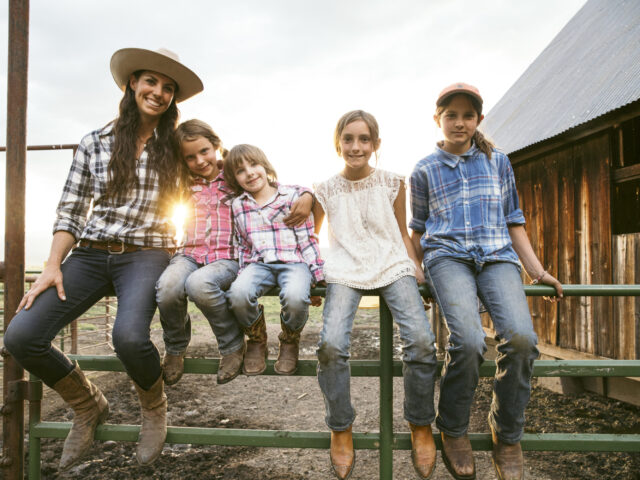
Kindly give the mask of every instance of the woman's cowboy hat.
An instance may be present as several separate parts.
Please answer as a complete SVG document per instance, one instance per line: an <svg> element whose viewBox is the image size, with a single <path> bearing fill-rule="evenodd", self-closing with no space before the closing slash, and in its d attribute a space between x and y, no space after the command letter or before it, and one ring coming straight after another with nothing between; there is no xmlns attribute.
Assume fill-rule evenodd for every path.
<svg viewBox="0 0 640 480"><path fill-rule="evenodd" d="M138 48L124 48L115 52L111 58L110 67L112 75L117 85L124 91L131 74L139 70L146 70L158 72L171 78L178 84L178 90L175 95L176 103L187 99L203 90L203 84L199 77L192 71L181 63L177 54L164 48L154 51Z"/></svg>

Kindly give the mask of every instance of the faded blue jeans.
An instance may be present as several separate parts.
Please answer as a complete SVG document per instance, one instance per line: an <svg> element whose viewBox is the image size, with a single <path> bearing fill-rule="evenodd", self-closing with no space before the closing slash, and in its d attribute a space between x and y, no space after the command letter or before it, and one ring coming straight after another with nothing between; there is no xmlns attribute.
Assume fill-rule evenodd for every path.
<svg viewBox="0 0 640 480"><path fill-rule="evenodd" d="M106 251L78 246L61 265L66 301L59 300L55 287L48 288L38 296L29 310L21 310L11 321L4 338L5 346L23 368L37 376L51 387L73 370L74 365L65 354L51 344L57 333L65 326L80 316L104 296L116 294L118 302L118 307L112 333L112 339L116 354L133 380L144 389L149 389L161 375L161 369L159 353L150 338L150 325L156 309L155 294L155 283L169 262L170 256L168 251L161 249L151 249L121 254L110 254Z"/></svg>
<svg viewBox="0 0 640 480"><path fill-rule="evenodd" d="M191 337L191 323L187 310L189 298L198 307L207 319L217 340L220 354L227 355L236 351L243 347L244 339L243 332L226 302L225 293L236 278L239 267L235 260L218 260L206 265L199 264L192 258L183 254L176 254L158 281L156 287L156 295L161 321L166 353L180 355L185 353Z"/></svg>
<svg viewBox="0 0 640 480"><path fill-rule="evenodd" d="M243 270L227 292L227 296L230 306L238 321L243 327L247 328L254 324L259 318L258 299L274 287L280 287L281 320L289 330L297 332L302 330L308 318L308 311L310 303L310 289L313 277L306 263L250 263Z"/></svg>
<svg viewBox="0 0 640 480"><path fill-rule="evenodd" d="M497 347L498 354L496 359L497 369L494 381L494 393L488 420L500 439L508 444L520 441L524 426L524 411L530 396L530 380L534 361L538 356L537 337L534 331L526 298L517 266L509 262L493 262L478 266L474 262L448 257L441 257L433 260L426 270L426 277L434 297L443 313L450 333L440 391L440 396L436 426L450 436L459 437L467 433L471 405L479 377L479 368L486 350L485 335L478 310L478 296L491 316L495 330L501 341Z"/></svg>
<svg viewBox="0 0 640 480"><path fill-rule="evenodd" d="M419 426L430 425L435 418L434 401L434 387L437 367L435 339L420 296L414 276L404 276L389 285L378 289L388 306L399 328L400 336L403 343L403 372L405 396L404 405L404 416L407 421ZM350 339L353 322L362 295L370 295L371 291L352 288L341 284L331 283L327 286L323 317L323 327L317 352L318 358L318 379L324 398L326 413L325 421L330 430L345 431L355 420L355 410L351 402L350 391L350 369L348 361L350 357Z"/></svg>

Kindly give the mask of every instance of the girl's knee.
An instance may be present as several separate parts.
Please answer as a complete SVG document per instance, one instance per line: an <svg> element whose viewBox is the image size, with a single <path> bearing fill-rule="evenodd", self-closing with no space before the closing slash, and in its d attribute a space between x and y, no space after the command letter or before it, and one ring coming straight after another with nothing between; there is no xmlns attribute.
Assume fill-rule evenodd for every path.
<svg viewBox="0 0 640 480"><path fill-rule="evenodd" d="M505 342L511 352L521 355L527 356L533 353L537 354L537 335L532 331L526 331L524 332L519 332L515 333Z"/></svg>
<svg viewBox="0 0 640 480"><path fill-rule="evenodd" d="M189 298L198 305L206 305L211 306L212 299L217 304L223 303L226 301L224 292L215 281L206 281L202 278L191 275L185 283L185 291Z"/></svg>
<svg viewBox="0 0 640 480"><path fill-rule="evenodd" d="M478 355L483 356L487 349L484 333L481 335L469 335L462 337L451 337L449 341L450 345L457 351L464 355L469 357Z"/></svg>

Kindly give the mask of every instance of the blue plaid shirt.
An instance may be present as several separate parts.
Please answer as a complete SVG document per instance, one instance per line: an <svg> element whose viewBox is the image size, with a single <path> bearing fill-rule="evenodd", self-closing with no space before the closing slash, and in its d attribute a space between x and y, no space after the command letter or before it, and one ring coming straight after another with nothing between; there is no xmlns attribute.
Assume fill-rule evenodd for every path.
<svg viewBox="0 0 640 480"><path fill-rule="evenodd" d="M410 178L412 217L409 227L415 232L422 233L421 243L424 253L424 263L427 267L434 259L445 256L474 261L478 266L494 261L508 261L519 265L519 258L513 249L507 225L525 225L525 219L520 208L513 171L509 159L505 154L494 149L491 160L474 145L468 151L458 156L438 148L430 155L418 162Z"/></svg>

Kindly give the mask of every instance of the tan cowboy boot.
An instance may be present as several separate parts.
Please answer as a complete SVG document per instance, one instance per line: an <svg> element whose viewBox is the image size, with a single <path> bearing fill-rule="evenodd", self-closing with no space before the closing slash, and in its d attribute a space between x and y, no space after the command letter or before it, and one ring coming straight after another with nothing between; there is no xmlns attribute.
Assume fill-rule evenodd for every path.
<svg viewBox="0 0 640 480"><path fill-rule="evenodd" d="M338 479L345 480L349 478L353 470L355 463L355 451L353 446L352 429L350 425L346 431L331 431L331 437L330 458L332 470L335 475Z"/></svg>
<svg viewBox="0 0 640 480"><path fill-rule="evenodd" d="M167 385L174 385L180 380L183 374L184 366L184 354L177 354L177 355L165 353L162 366L164 383Z"/></svg>
<svg viewBox="0 0 640 480"><path fill-rule="evenodd" d="M292 375L297 369L297 364L299 352L300 331L296 332L290 330L281 320L281 327L282 331L279 335L279 351L277 361L275 362L274 369L277 374L284 375Z"/></svg>
<svg viewBox="0 0 640 480"><path fill-rule="evenodd" d="M493 448L492 455L492 460L497 474L498 480L520 480L524 478L524 468L523 455L520 443L510 444L505 443L499 440L493 427L491 427Z"/></svg>
<svg viewBox="0 0 640 480"><path fill-rule="evenodd" d="M442 446L442 457L447 469L456 480L474 480L476 477L475 467L471 445L467 435L460 437L452 437L441 432Z"/></svg>
<svg viewBox="0 0 640 480"><path fill-rule="evenodd" d="M258 375L264 372L266 368L266 360L268 355L267 342L267 333L263 306L259 304L259 317L250 327L243 329L247 337L247 346L244 358L243 373L246 375Z"/></svg>
<svg viewBox="0 0 640 480"><path fill-rule="evenodd" d="M145 390L134 382L133 383L138 394L141 408L142 417L142 421L136 454L137 460L140 465L149 465L159 457L161 453L165 443L167 432L166 422L167 404L167 398L164 392L162 375L160 376L149 390Z"/></svg>
<svg viewBox="0 0 640 480"><path fill-rule="evenodd" d="M217 384L224 384L236 378L242 369L242 368L246 345L243 343L240 349L229 354L221 356L221 357L217 374Z"/></svg>
<svg viewBox="0 0 640 480"><path fill-rule="evenodd" d="M88 451L92 444L97 425L105 422L109 412L109 405L101 391L86 378L76 363L75 368L66 376L57 382L53 387L74 411L73 425L65 441L59 466L60 470L67 470L79 461Z"/></svg>
<svg viewBox="0 0 640 480"><path fill-rule="evenodd" d="M421 426L417 426L409 423L411 433L412 451L411 453L412 463L417 474L422 480L430 479L435 469L436 461L436 447L432 432L431 425Z"/></svg>

